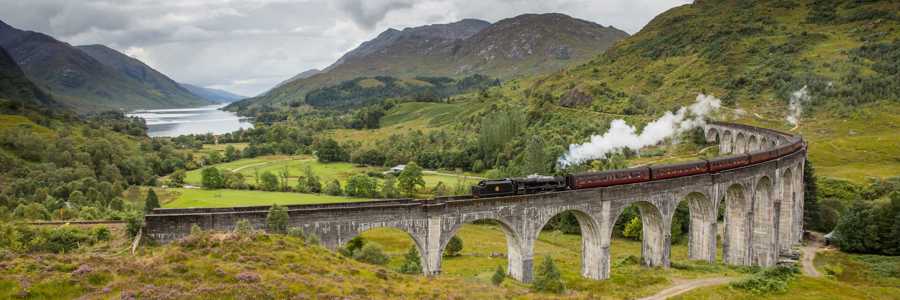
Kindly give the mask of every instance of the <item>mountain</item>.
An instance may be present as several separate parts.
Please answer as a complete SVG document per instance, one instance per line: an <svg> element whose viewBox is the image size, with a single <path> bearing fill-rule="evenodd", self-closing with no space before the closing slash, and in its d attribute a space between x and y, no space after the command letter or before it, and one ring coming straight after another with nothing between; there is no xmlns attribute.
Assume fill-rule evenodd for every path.
<svg viewBox="0 0 900 300"><path fill-rule="evenodd" d="M389 29L347 53L321 73L284 84L259 97L246 99L232 104L231 109L239 109L268 104L280 105L302 102L306 93L314 89L332 85L358 77L387 76L402 78L413 78L419 76L436 76L459 77L477 74L506 79L551 72L585 62L628 35L620 30L560 14L527 14L499 21L493 24L481 20L465 19L454 23L430 25L399 30Z"/></svg>
<svg viewBox="0 0 900 300"><path fill-rule="evenodd" d="M246 98L247 97L239 95L226 91L217 89L207 88L199 86L184 83L180 83L180 85L195 95L208 101L215 103L229 103Z"/></svg>
<svg viewBox="0 0 900 300"><path fill-rule="evenodd" d="M29 79L46 91L53 95L54 99L79 112L87 112L114 109L162 108L196 106L209 103L191 94L167 77L138 61L106 47L98 46L74 47L42 33L19 30L0 21L0 47L4 48L21 68Z"/></svg>
<svg viewBox="0 0 900 300"><path fill-rule="evenodd" d="M314 68L302 72L290 78L279 83L271 89L270 90L283 86L283 85L296 80L303 79L313 76L322 72L323 71L318 69Z"/></svg>
<svg viewBox="0 0 900 300"><path fill-rule="evenodd" d="M25 104L30 104L40 107L53 108L61 106L47 94L30 81L8 53L2 48L0 48L0 99L3 99Z"/></svg>

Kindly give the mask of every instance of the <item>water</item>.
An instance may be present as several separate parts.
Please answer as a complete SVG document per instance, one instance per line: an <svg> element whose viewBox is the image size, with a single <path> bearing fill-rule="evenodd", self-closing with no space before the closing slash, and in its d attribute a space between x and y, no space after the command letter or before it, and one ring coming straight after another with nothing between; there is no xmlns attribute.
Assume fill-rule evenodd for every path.
<svg viewBox="0 0 900 300"><path fill-rule="evenodd" d="M219 110L225 105L213 105L196 108L162 109L148 110L140 110L133 112L127 115L144 118L148 127L148 135L152 137L173 137L181 135L194 134L204 134L208 133L221 134L232 132L244 128L251 128L254 126L247 119L239 117L235 113Z"/></svg>

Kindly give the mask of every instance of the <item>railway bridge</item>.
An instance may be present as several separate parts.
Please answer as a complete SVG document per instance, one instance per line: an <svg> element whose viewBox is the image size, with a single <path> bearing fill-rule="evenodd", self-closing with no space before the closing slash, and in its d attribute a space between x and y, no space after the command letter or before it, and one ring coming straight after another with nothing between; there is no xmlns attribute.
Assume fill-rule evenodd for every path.
<svg viewBox="0 0 900 300"><path fill-rule="evenodd" d="M303 228L306 233L316 234L327 248L335 249L366 230L382 227L397 228L409 234L422 256L423 272L428 275L440 274L443 250L452 236L465 224L481 220L492 220L499 224L507 240L508 274L524 283L532 281L534 245L542 229L552 217L564 212L573 212L579 222L582 234L582 276L594 279L605 279L610 277L610 249L614 223L627 206L636 205L640 211L643 228L641 263L651 267L670 267L671 225L676 208L681 201L688 201L690 219L688 239L689 259L716 262L718 226L723 226L723 261L728 264L770 266L777 262L778 256L800 240L802 232L803 179L802 172L807 149L802 148L762 162L718 172L599 188L492 198L448 197L425 200L406 199L335 204L289 206L289 226ZM246 219L256 228L264 229L268 206L231 208L157 209L146 216L145 234L160 242L169 242L189 234L192 224L211 230L232 230L237 220ZM801 137L766 129L730 123L708 123L704 128L708 141L718 143L720 154L747 153L768 149L793 141L799 141ZM717 222L719 207L724 206L724 223Z"/></svg>

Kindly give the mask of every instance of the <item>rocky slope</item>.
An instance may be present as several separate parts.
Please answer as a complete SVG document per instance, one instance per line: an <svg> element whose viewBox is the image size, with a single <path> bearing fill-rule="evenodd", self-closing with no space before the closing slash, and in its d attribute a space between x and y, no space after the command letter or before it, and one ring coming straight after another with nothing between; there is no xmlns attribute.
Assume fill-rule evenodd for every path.
<svg viewBox="0 0 900 300"><path fill-rule="evenodd" d="M319 74L287 83L259 97L247 99L236 103L232 108L239 109L263 105L282 105L293 102L302 102L306 93L312 90L362 76L376 76L383 75L404 78L420 76L443 76L458 77L476 74L481 74L504 79L544 73L585 62L628 35L620 30L560 14L528 14L502 20L494 24L479 20L467 19L455 23L430 25L399 30L389 29L346 54Z"/></svg>
<svg viewBox="0 0 900 300"><path fill-rule="evenodd" d="M87 112L112 109L161 108L195 106L209 103L191 94L167 77L140 62L108 48L100 46L74 47L42 33L19 30L0 21L0 47L4 48L21 68L29 79L48 92L58 101L79 112Z"/></svg>

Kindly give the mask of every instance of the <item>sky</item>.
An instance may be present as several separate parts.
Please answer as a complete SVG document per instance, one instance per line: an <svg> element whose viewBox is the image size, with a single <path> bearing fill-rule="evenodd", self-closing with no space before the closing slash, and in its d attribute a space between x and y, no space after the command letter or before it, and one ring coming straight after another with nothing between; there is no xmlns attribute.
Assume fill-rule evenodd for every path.
<svg viewBox="0 0 900 300"><path fill-rule="evenodd" d="M613 26L632 34L637 32L656 15L670 8L692 2L688 0L76 0L0 0L0 20L20 29L43 32L72 45L104 44L136 58L180 82L221 89L252 97L266 91L280 82L308 69L327 67L345 53L389 28L401 29L429 24L454 22L466 18L475 18L492 22L526 13L559 12L606 26Z"/></svg>

